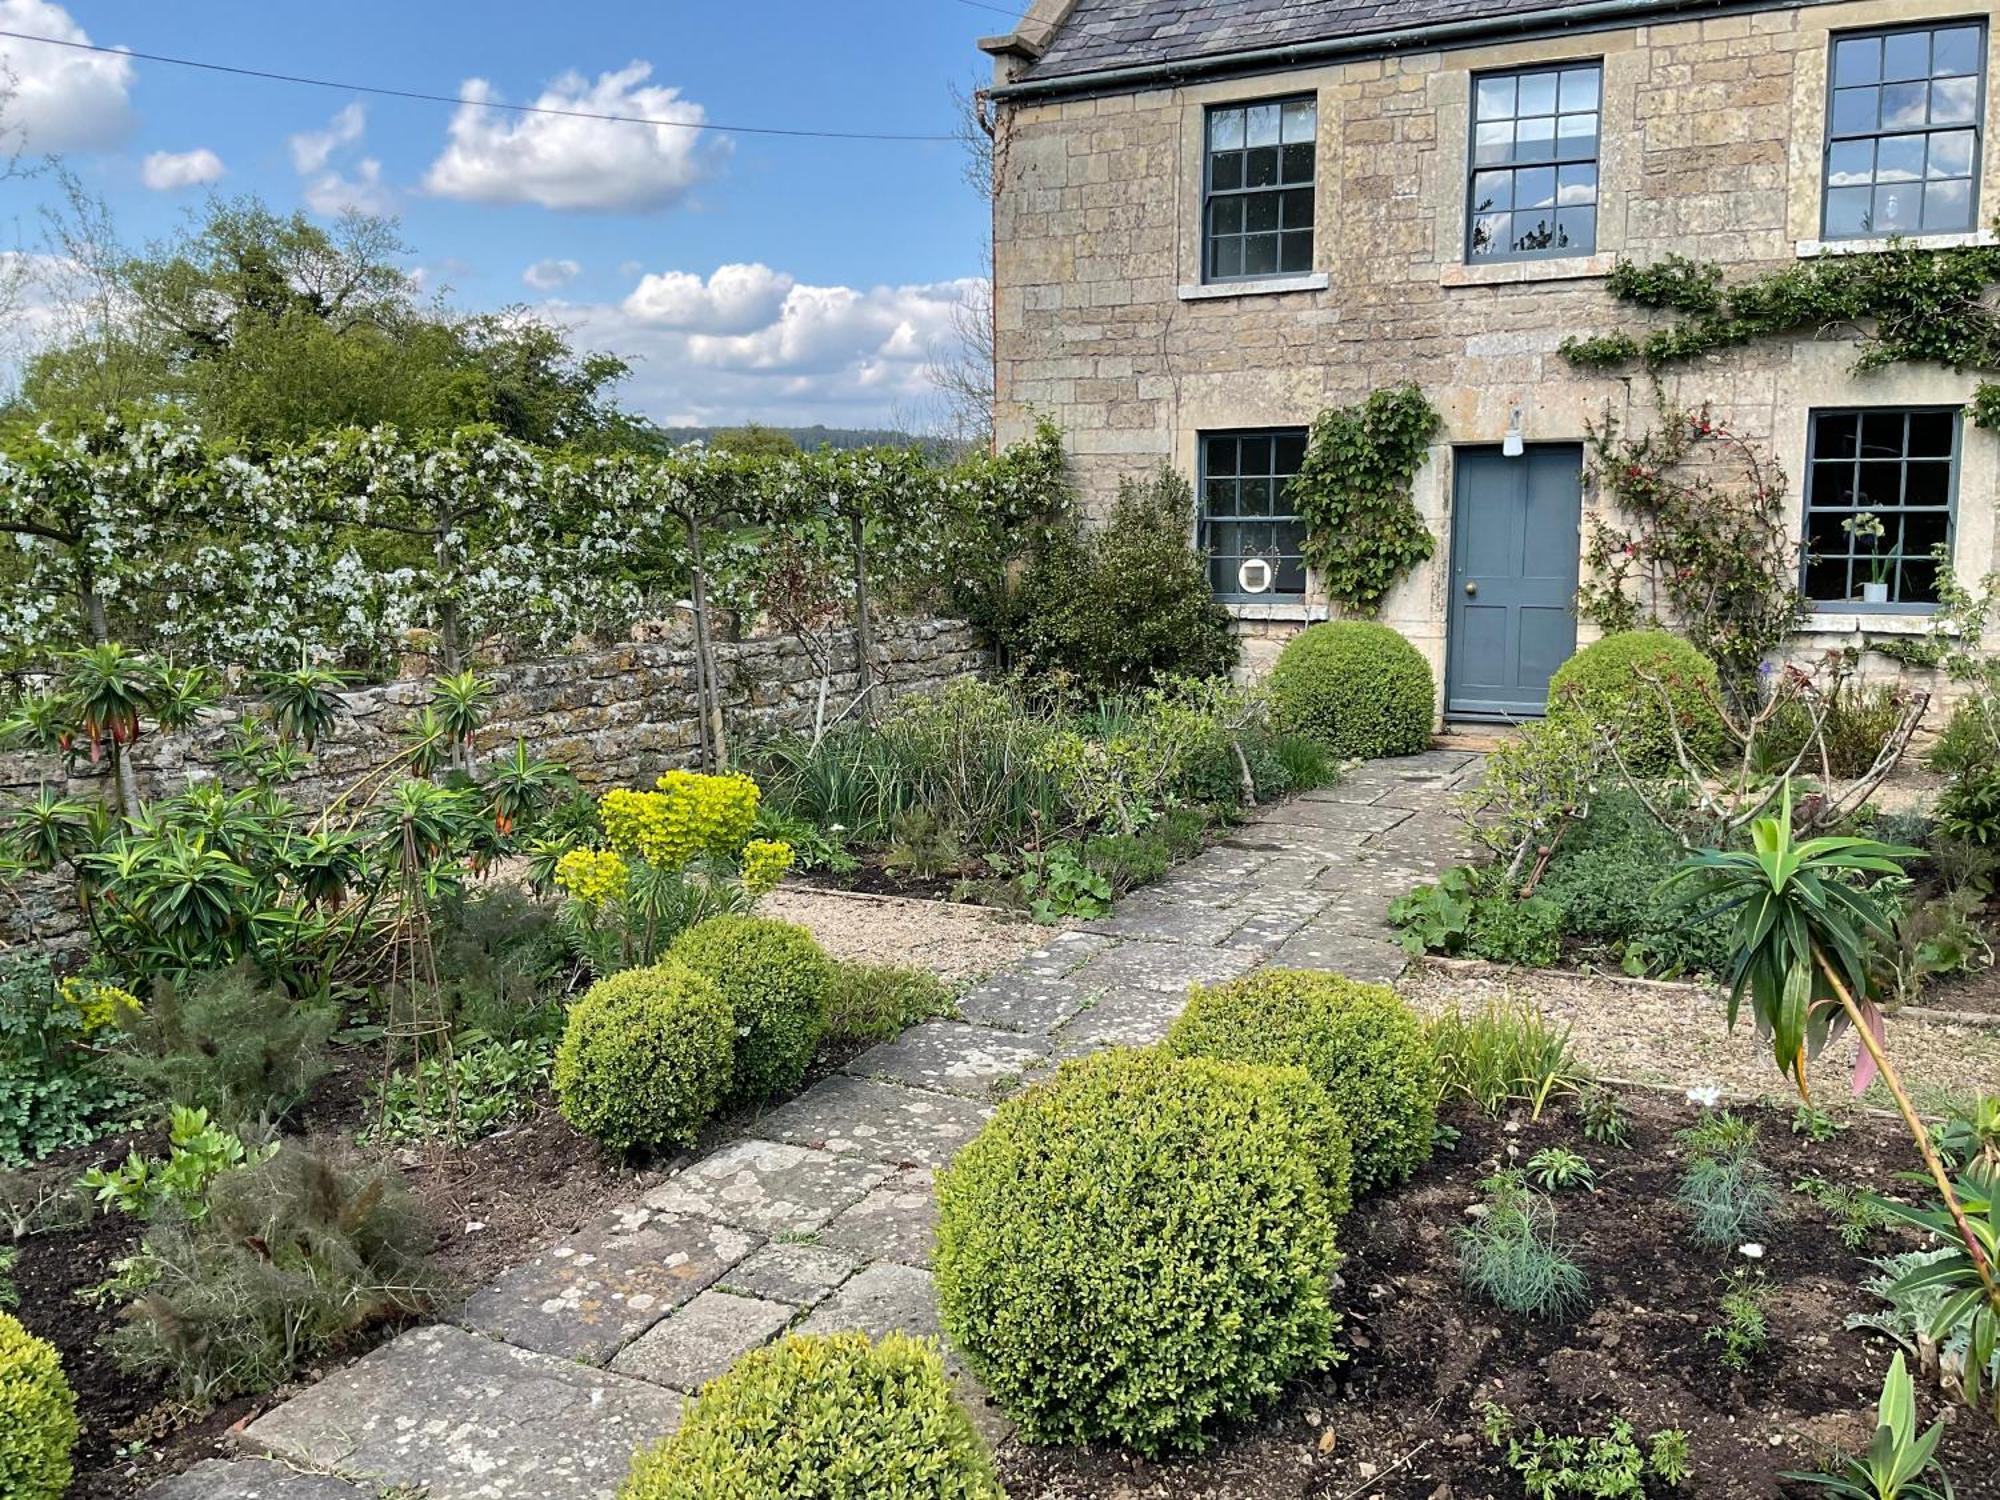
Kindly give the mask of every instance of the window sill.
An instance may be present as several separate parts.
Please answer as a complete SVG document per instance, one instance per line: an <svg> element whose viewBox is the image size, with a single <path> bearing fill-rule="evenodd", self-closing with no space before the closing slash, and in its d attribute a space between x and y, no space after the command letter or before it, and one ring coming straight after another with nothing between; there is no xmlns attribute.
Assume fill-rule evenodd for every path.
<svg viewBox="0 0 2000 1500"><path fill-rule="evenodd" d="M1327 606L1309 603L1300 599L1256 601L1222 598L1217 601L1232 618L1243 621L1316 623L1328 618Z"/></svg>
<svg viewBox="0 0 2000 1500"><path fill-rule="evenodd" d="M1868 605L1849 601L1815 605L1801 630L1805 633L1831 634L1865 632L1883 635L1928 635L1931 631L1936 607L1928 605Z"/></svg>
<svg viewBox="0 0 2000 1500"><path fill-rule="evenodd" d="M1927 250L1939 250L2000 244L2000 239L1990 229L1961 233L1908 236L1894 239L1888 237L1840 240L1805 239L1795 242L1796 256L1802 259L1841 255L1883 253L1893 248Z"/></svg>
<svg viewBox="0 0 2000 1500"><path fill-rule="evenodd" d="M1179 300L1190 301L1325 290L1330 285L1327 273L1312 273L1305 275L1198 284L1184 284L1178 287Z"/></svg>
<svg viewBox="0 0 2000 1500"><path fill-rule="evenodd" d="M1515 260L1479 263L1452 263L1440 267L1438 280L1441 287L1484 286L1602 278L1614 269L1618 258L1614 252L1601 252L1587 256Z"/></svg>

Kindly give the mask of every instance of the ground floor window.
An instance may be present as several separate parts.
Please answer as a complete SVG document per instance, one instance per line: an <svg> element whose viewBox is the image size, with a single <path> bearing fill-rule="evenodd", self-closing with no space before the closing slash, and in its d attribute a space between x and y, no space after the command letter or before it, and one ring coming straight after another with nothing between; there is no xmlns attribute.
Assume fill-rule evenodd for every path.
<svg viewBox="0 0 2000 1500"><path fill-rule="evenodd" d="M1289 483L1300 467L1307 441L1307 428L1207 433L1200 437L1200 543L1208 553L1212 589L1218 598L1237 600L1302 596L1305 589L1305 569L1301 554L1305 527L1288 497Z"/></svg>
<svg viewBox="0 0 2000 1500"><path fill-rule="evenodd" d="M1811 414L1805 504L1804 590L1814 602L1831 603L1865 599L1894 606L1924 608L1937 603L1937 571L1932 549L1951 543L1960 419L1954 408L1822 410Z"/></svg>

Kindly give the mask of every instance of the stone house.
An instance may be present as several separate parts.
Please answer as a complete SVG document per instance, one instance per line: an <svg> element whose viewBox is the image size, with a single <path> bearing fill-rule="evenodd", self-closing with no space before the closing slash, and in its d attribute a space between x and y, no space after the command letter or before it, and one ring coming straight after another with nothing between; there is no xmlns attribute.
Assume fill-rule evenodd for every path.
<svg viewBox="0 0 2000 1500"><path fill-rule="evenodd" d="M1167 462L1194 482L1215 589L1241 620L1253 666L1328 606L1299 560L1300 526L1285 517L1284 483L1320 410L1414 379L1444 419L1414 492L1436 553L1394 588L1381 614L1431 658L1446 719L1508 718L1539 711L1549 674L1589 632L1573 610L1583 519L1598 501L1583 478L1587 429L1607 416L1644 426L1659 408L1650 380L1578 369L1557 351L1564 336L1631 328L1640 315L1604 288L1618 258L1649 264L1673 252L1722 264L1731 280L1827 255L1875 252L1894 234L1928 247L1983 243L1996 192L1991 6L1972 0L1407 0L1038 0L1014 33L981 42L994 59L996 429L1007 442L1047 414L1062 426L1086 497L1100 507L1123 478ZM1813 337L1761 340L1665 373L1664 396L1714 413L1767 450L1783 470L1814 611L1801 651L1924 630L1935 597L1930 548L1944 541L1962 578L1993 569L2000 439L1973 426L1965 409L1976 377L1908 363L1857 376L1853 341L1825 329ZM1858 540L1838 523L1865 509L1886 524L1880 543Z"/></svg>

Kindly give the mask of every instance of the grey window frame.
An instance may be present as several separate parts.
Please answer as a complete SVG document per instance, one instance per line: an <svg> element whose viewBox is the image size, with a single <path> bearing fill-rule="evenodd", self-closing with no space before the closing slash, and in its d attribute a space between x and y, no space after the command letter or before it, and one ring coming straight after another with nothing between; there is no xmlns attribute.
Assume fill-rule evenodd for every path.
<svg viewBox="0 0 2000 1500"><path fill-rule="evenodd" d="M1465 153L1465 206L1462 253L1466 265L1578 259L1598 252L1603 189L1602 152L1604 137L1605 61L1602 55L1558 60L1473 72L1468 81ZM1551 73L1558 75L1557 112L1552 118L1561 121L1560 74L1592 67L1598 72L1597 127L1592 155L1587 159L1597 173L1597 192L1592 204L1593 221L1591 250L1556 248L1528 251L1506 250L1481 254L1475 253L1474 238L1478 215L1475 208L1474 185L1481 172L1547 166L1558 171L1564 165L1580 165L1586 157L1563 158L1559 151L1560 133L1555 137L1557 149L1546 161L1481 164L1478 159L1478 93L1481 82L1493 79ZM1562 205L1554 204L1552 214Z"/></svg>
<svg viewBox="0 0 2000 1500"><path fill-rule="evenodd" d="M1886 239L1899 234L1976 233L1981 227L1980 191L1986 142L1985 121L1991 34L1987 16L1976 13L1968 15L1925 17L1891 24L1836 31L1829 35L1826 54L1819 226L1822 240L1832 243L1850 243ZM1834 118L1837 94L1835 67L1838 47L1844 41L1962 28L1970 25L1980 31L1979 58L1974 105L1970 125L1900 131L1878 129L1871 132L1835 135ZM1964 229L1947 231L1870 230L1860 234L1833 235L1827 226L1833 186L1830 181L1831 160L1836 142L1859 140L1879 141L1886 136L1923 136L1968 128L1974 137L1970 177L1968 219Z"/></svg>
<svg viewBox="0 0 2000 1500"><path fill-rule="evenodd" d="M1213 520L1208 507L1209 442L1218 439L1297 437L1309 446L1311 426L1310 425L1204 429L1196 434L1196 464L1197 478L1195 502L1196 545L1202 556L1205 571L1211 557L1210 530ZM1217 602L1241 604L1295 603L1307 598L1310 578L1304 578L1297 590L1281 590L1275 586L1275 575L1273 588L1257 594L1211 589ZM1303 526L1304 518L1297 512L1246 517L1239 511L1223 520L1223 524L1295 522ZM1308 571L1302 552L1299 557L1302 574Z"/></svg>
<svg viewBox="0 0 2000 1500"><path fill-rule="evenodd" d="M1205 285L1226 285L1234 283L1268 281L1310 275L1319 249L1317 234L1320 112L1317 91L1293 91L1285 94L1220 102L1205 106L1201 120L1201 153L1202 171L1199 232L1200 282ZM1216 113L1276 105L1280 112L1282 142L1282 115L1285 105L1306 102L1314 105L1313 178L1306 186L1312 195L1313 213L1307 232L1310 248L1306 269L1289 271L1281 269L1225 275L1212 274L1211 202L1218 196L1243 198L1266 193L1276 196L1295 188L1283 184L1262 188L1215 189L1213 181L1212 123ZM1282 221L1279 246L1282 265ZM1280 171L1282 175L1282 143L1280 149Z"/></svg>
<svg viewBox="0 0 2000 1500"><path fill-rule="evenodd" d="M1873 614L1928 615L1936 612L1936 602L1890 600L1883 603L1865 603L1856 596L1855 558L1848 557L1848 598L1833 600L1813 599L1807 589L1812 560L1810 545L1814 509L1835 512L1849 507L1815 506L1814 492L1819 471L1820 419L1851 415L1863 420L1870 415L1899 414L1905 418L1905 452L1899 462L1904 472L1899 476L1900 488L1908 490L1907 419L1916 414L1946 414L1952 419L1952 441L1949 455L1945 515L1945 545L1948 554L1955 553L1957 511L1965 430L1965 408L1957 404L1919 404L1901 405L1816 407L1808 409L1805 475L1801 486L1799 587L1814 612L1852 612L1860 610ZM1864 459L1860 432L1857 428L1854 463L1857 470ZM1914 509L1933 512L1937 507L1909 507L1899 504L1894 512L1899 517ZM1909 560L1899 549L1899 561Z"/></svg>

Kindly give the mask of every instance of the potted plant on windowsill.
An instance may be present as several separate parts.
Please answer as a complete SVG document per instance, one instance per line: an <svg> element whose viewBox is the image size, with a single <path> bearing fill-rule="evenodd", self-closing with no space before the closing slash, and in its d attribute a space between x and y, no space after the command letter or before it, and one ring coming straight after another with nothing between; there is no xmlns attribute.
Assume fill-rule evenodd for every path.
<svg viewBox="0 0 2000 1500"><path fill-rule="evenodd" d="M1888 602L1888 578L1890 559L1880 551L1887 530L1880 518L1871 512L1863 511L1842 522L1842 528L1856 544L1865 539L1869 544L1868 560L1870 577L1861 584L1861 602L1868 604L1882 604Z"/></svg>

